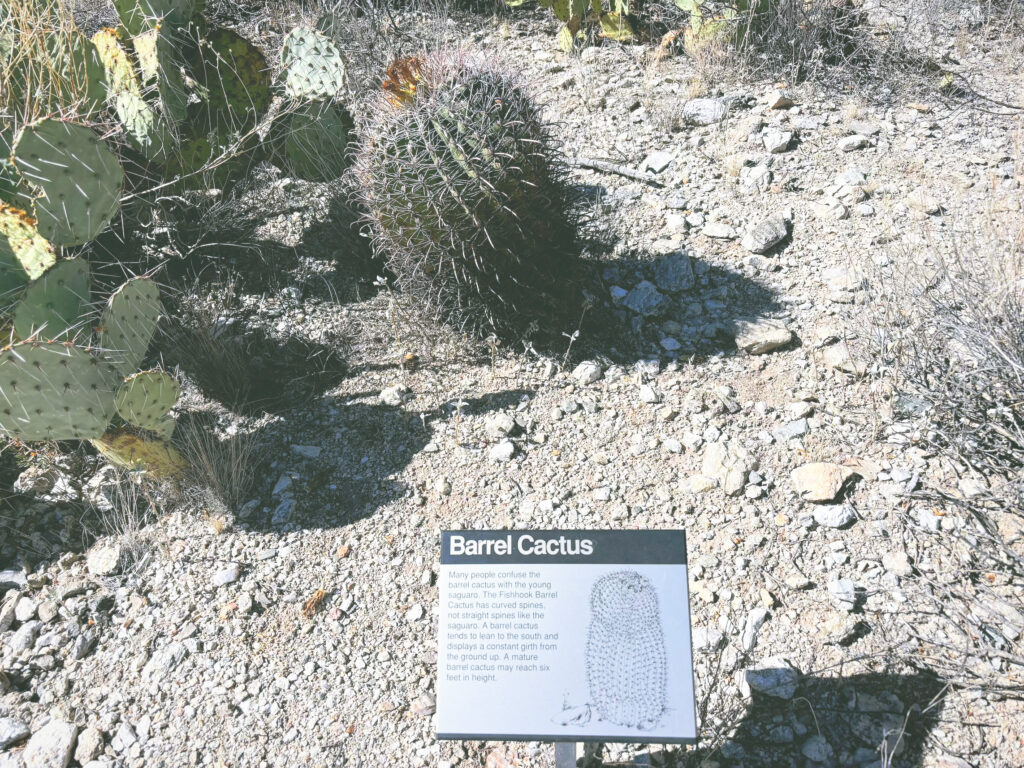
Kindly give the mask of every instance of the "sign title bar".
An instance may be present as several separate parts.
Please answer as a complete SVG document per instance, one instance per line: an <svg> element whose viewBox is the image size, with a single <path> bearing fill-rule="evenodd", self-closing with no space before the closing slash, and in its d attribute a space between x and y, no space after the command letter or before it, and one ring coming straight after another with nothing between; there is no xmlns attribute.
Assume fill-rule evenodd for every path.
<svg viewBox="0 0 1024 768"><path fill-rule="evenodd" d="M577 530L567 531L513 531L494 530L490 531L442 531L442 564L561 564L686 565L686 538L683 530L657 531L655 536L649 531Z"/></svg>

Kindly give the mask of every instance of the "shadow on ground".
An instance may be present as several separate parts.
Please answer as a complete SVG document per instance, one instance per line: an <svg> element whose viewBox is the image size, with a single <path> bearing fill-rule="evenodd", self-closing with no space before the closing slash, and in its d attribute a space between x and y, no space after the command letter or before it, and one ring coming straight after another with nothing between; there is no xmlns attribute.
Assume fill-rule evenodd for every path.
<svg viewBox="0 0 1024 768"><path fill-rule="evenodd" d="M592 762L590 767L621 768L640 765L669 768L693 768L712 765L731 768L821 768L825 766L855 766L859 768L922 768L928 736L939 722L943 684L935 676L924 673L903 675L874 673L835 678L812 676L801 679L797 692L789 701L755 693L731 739L711 748L654 750L630 763Z"/></svg>

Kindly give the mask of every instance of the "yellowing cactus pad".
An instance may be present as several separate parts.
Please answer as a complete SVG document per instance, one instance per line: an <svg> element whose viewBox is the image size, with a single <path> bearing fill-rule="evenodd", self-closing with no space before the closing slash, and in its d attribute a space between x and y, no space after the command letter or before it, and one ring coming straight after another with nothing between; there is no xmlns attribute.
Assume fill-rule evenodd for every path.
<svg viewBox="0 0 1024 768"><path fill-rule="evenodd" d="M187 467L187 462L172 444L161 439L150 438L133 433L126 429L110 430L101 437L91 441L95 448L112 463L130 469L143 469L159 479L168 479L180 476Z"/></svg>

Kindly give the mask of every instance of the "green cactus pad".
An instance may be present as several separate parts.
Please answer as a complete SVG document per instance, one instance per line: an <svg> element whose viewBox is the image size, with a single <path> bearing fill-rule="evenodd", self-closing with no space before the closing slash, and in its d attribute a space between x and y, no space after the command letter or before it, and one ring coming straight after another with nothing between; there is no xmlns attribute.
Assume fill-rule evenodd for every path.
<svg viewBox="0 0 1024 768"><path fill-rule="evenodd" d="M91 115L102 108L106 99L105 74L104 67L96 47L92 41L80 32L73 31L67 41L67 60L66 71L73 101L79 101L81 114Z"/></svg>
<svg viewBox="0 0 1024 768"><path fill-rule="evenodd" d="M144 357L156 328L161 309L158 287L150 278L134 278L121 286L110 298L101 316L98 344L104 358L122 377L137 370Z"/></svg>
<svg viewBox="0 0 1024 768"><path fill-rule="evenodd" d="M180 387L173 377L162 371L153 370L138 373L127 377L117 393L115 400L117 413L124 421L137 427L153 431L159 430L169 411L176 403L180 394Z"/></svg>
<svg viewBox="0 0 1024 768"><path fill-rule="evenodd" d="M114 390L110 369L86 350L66 343L50 342L22 342L0 350L0 428L13 437L28 441L79 439L90 439L102 436L114 411Z"/></svg>
<svg viewBox="0 0 1024 768"><path fill-rule="evenodd" d="M106 86L109 93L113 95L125 92L132 92L141 95L141 85L123 41L117 29L111 28L103 28L91 38L104 68Z"/></svg>
<svg viewBox="0 0 1024 768"><path fill-rule="evenodd" d="M173 125L177 125L186 119L188 96L183 76L184 58L182 54L183 42L176 40L171 31L162 26L157 31L157 38L155 42L157 65L157 84L160 105L165 118Z"/></svg>
<svg viewBox="0 0 1024 768"><path fill-rule="evenodd" d="M292 114L284 116L277 132L284 135L280 143L283 149L283 165L290 174L301 179L319 182L326 182L340 177L351 163L348 150L354 126L353 121L347 110L340 106L308 103Z"/></svg>
<svg viewBox="0 0 1024 768"><path fill-rule="evenodd" d="M90 279L88 262L77 258L58 263L29 285L14 311L13 322L15 334L21 339L28 339L34 335L47 340L57 339L80 327L82 319L86 312L90 299Z"/></svg>
<svg viewBox="0 0 1024 768"><path fill-rule="evenodd" d="M299 99L324 99L333 97L343 86L345 78L345 68L339 49L331 40L317 30L297 26L284 40L281 55L285 78L285 91L289 97Z"/></svg>
<svg viewBox="0 0 1024 768"><path fill-rule="evenodd" d="M35 226L35 222L25 211L0 203L0 304L6 303L10 293L20 288L30 281L38 278L56 263L56 255L50 243L40 236Z"/></svg>
<svg viewBox="0 0 1024 768"><path fill-rule="evenodd" d="M195 0L113 0L113 4L120 20L130 35L135 36L162 23L175 27L181 27L187 24L197 10Z"/></svg>
<svg viewBox="0 0 1024 768"><path fill-rule="evenodd" d="M96 237L118 209L123 179L123 172L119 161L92 130L84 126L54 119L45 119L22 130L14 146L13 158L16 166L23 177L42 191L44 196L35 200L37 227L42 235L55 244L65 246L82 244Z"/></svg>
<svg viewBox="0 0 1024 768"><path fill-rule="evenodd" d="M109 431L91 442L102 455L114 464L128 468L145 470L157 478L173 478L179 476L187 467L187 463L178 451L166 440L151 438L136 434L126 429Z"/></svg>
<svg viewBox="0 0 1024 768"><path fill-rule="evenodd" d="M197 124L200 129L213 134L221 143L233 134L243 134L254 129L258 121L269 107L272 98L270 77L267 63L263 55L254 45L231 30L212 27L201 42L200 49L202 66L197 70L197 78L207 97L198 104Z"/></svg>

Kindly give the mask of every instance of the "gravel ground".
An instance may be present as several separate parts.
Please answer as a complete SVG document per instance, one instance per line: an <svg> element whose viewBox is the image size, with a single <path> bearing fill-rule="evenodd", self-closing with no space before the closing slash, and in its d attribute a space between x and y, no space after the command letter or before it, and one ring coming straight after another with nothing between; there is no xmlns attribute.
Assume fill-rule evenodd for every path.
<svg viewBox="0 0 1024 768"><path fill-rule="evenodd" d="M625 745L606 750L606 765L995 767L1024 766L1023 703L984 686L951 687L929 672L927 641L957 643L953 620L931 610L970 519L914 493L928 487L968 496L979 482L922 445L914 408L891 398L864 348L880 279L900 259L927 259L929 243L950 236L951 223L1019 222L1022 210L1019 120L953 104L893 96L889 102L750 81L695 96L685 57L651 63L646 47L601 46L572 58L553 51L551 36L531 21L477 24L472 43L516 60L574 154L651 171L652 184L577 168L601 237L583 255L595 265L593 318L623 331L613 340L586 333L561 349L475 348L416 317L400 298L365 281L334 290L323 276L352 258L331 239L307 236L327 212L290 211L267 221L264 234L293 249L295 287L272 294L243 288L224 322L261 328L269 338L297 338L310 349L353 336L347 375L332 388L259 418L239 418L195 398L188 403L236 435L252 431L268 455L250 499L232 509L190 502L96 540L80 555L69 544L72 512L44 500L83 496L116 511L145 505L112 496L113 477L101 468L82 492L68 487L68 468L22 476L18 487L42 498L27 508L38 546L61 553L0 573L0 766L551 766L553 748L544 744L438 743L433 737L439 530L454 528L686 528L689 540L701 749L689 751ZM990 92L1019 100L1021 54L982 40L959 52L964 72L985 72ZM1024 634L1020 585L995 580L978 605L1010 653ZM964 668L1019 677L1002 659L962 653ZM762 667L793 682L788 698L764 698ZM300 184L282 179L271 184L284 199L310 193Z"/></svg>

